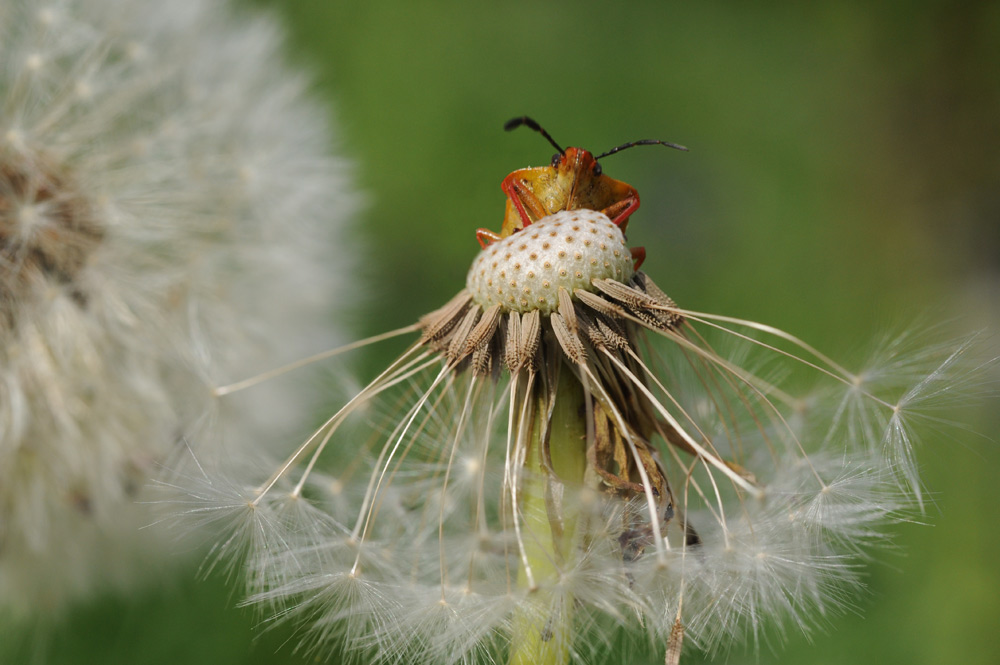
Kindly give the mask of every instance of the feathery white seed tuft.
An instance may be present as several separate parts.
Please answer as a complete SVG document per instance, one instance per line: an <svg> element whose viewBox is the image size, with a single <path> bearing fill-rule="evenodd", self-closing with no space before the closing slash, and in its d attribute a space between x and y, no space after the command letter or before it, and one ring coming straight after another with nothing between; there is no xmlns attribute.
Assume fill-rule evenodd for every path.
<svg viewBox="0 0 1000 665"><path fill-rule="evenodd" d="M594 210L581 209L554 213L541 219L515 234L489 245L474 260L467 277L467 287L475 303L484 309L499 304L504 310L525 313L535 310L548 315L558 307L558 289L565 288L571 295L577 288L593 292L592 280L612 279L624 283L633 276L632 258L621 230L605 215Z"/></svg>
<svg viewBox="0 0 1000 665"><path fill-rule="evenodd" d="M922 414L898 407L952 394L956 353L943 346L904 366L910 387L889 401L871 380L882 372L878 364L865 372L861 391L852 374L782 331L753 322L679 309L641 272L625 283L596 281L600 294L569 303L564 293L551 315L509 313L497 320L465 291L421 322L424 336L273 469L226 468L191 491L186 513L209 522L219 537L214 565L243 568L248 604L308 631L304 647L327 659L345 663L592 662L622 636L676 654L680 625L688 650L723 651L744 640L756 645L794 629L808 632L821 620L850 606L863 585L858 568L884 537L883 526L902 518L915 503L908 468L881 447L884 431L901 431L911 445L910 422ZM574 381L573 368L586 378L591 398ZM566 348L584 347L571 364ZM803 380L812 370L819 375L815 385Z"/></svg>
<svg viewBox="0 0 1000 665"><path fill-rule="evenodd" d="M245 443L271 422L296 422L308 409L300 395L266 388L213 414L212 386L279 363L330 340L328 304L349 291L340 279L348 272L334 235L356 207L343 163L328 155L327 112L306 99L304 80L280 63L281 32L271 19L230 16L222 3L202 0L153 3L136 0L3 0L0 9L0 607L48 614L87 594L131 586L154 575L167 549L153 528L145 493L148 481L188 444L202 453L221 449L215 429L207 446L201 422L220 426L247 454Z"/></svg>

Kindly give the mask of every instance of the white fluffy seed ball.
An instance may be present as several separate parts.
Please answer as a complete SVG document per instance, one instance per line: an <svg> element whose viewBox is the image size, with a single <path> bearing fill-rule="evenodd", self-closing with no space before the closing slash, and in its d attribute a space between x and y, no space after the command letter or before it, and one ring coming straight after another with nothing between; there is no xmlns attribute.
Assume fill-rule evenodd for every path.
<svg viewBox="0 0 1000 665"><path fill-rule="evenodd" d="M536 309L548 315L558 307L558 289L563 286L571 295L576 288L593 292L592 280L609 279L626 282L634 273L631 255L622 232L606 215L594 210L580 209L558 212L543 218L514 234L485 248L474 260L467 277L467 287L474 301L484 309L500 303L505 311L529 312Z"/></svg>
<svg viewBox="0 0 1000 665"><path fill-rule="evenodd" d="M0 0L0 627L9 613L51 617L74 602L155 582L181 557L170 544L178 534L147 527L159 521L155 509L192 514L161 502L179 478L200 477L195 465L256 459L265 444L308 422L312 390L275 381L219 401L211 389L329 346L340 335L329 307L356 293L350 256L340 236L357 207L348 163L329 153L328 110L308 99L309 82L283 62L281 30L272 18L229 9L223 0ZM187 520L180 529L195 530L198 520ZM190 461L193 470L172 468Z"/></svg>

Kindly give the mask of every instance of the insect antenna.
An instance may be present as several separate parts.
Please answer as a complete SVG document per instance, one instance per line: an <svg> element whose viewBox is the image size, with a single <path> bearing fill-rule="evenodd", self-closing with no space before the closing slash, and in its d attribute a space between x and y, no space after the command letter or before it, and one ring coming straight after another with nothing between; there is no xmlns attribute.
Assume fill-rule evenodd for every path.
<svg viewBox="0 0 1000 665"><path fill-rule="evenodd" d="M520 116L507 121L504 125L504 131L511 131L522 125L526 126L533 130L542 134L557 151L561 154L565 154L565 150L557 144L551 136L533 119L527 116Z"/></svg>
<svg viewBox="0 0 1000 665"><path fill-rule="evenodd" d="M653 139L646 139L629 142L614 148L594 158L597 160L616 153L625 149L640 145L662 145L682 151L688 151L687 147L675 143Z"/></svg>

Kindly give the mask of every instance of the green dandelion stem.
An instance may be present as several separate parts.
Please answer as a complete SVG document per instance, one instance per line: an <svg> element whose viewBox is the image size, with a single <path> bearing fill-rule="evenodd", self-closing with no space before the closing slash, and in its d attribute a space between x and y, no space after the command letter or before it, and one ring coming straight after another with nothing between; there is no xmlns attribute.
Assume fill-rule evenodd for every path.
<svg viewBox="0 0 1000 665"><path fill-rule="evenodd" d="M514 616L509 665L563 665L569 662L573 633L572 599L566 593L555 597L551 588L558 584L560 572L573 564L577 549L577 523L580 515L579 492L582 487L586 465L586 427L583 386L565 365L556 380L555 400L547 433L544 418L548 411L543 390L536 401L520 494L519 508L523 526L525 554L536 586L529 597L531 602L524 605ZM523 565L517 582L523 587L530 585Z"/></svg>

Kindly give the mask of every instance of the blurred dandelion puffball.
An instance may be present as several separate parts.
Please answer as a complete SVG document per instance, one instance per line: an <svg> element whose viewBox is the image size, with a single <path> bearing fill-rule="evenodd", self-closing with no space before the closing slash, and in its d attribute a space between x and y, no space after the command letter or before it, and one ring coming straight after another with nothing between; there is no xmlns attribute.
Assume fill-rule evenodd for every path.
<svg viewBox="0 0 1000 665"><path fill-rule="evenodd" d="M322 316L331 301L346 294L342 278L349 262L338 250L337 229L356 208L344 162L324 152L330 141L324 110L305 99L305 81L280 64L280 31L270 19L234 17L216 2L177 0L165 3L117 0L71 0L49 4L32 0L4 0L0 10L0 604L15 610L52 610L84 594L133 582L155 566L149 558L161 550L154 529L138 530L152 521L141 501L144 484L184 442L199 446L202 421L215 419L211 432L233 424L230 439L240 443L265 423L294 422L303 416L294 396L261 388L253 401L208 418L212 387L272 366L311 348L326 348L338 334ZM199 454L209 455L214 445L200 445Z"/></svg>

